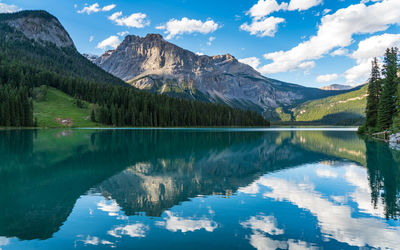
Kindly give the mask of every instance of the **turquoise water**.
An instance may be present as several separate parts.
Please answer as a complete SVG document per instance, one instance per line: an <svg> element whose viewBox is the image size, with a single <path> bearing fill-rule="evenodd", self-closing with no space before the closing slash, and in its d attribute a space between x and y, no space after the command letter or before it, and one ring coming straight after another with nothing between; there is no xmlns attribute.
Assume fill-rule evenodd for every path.
<svg viewBox="0 0 400 250"><path fill-rule="evenodd" d="M340 249L377 248L399 249L400 243L400 161L400 153L389 148L386 144L359 138L352 129L313 129L196 129L52 130L20 130L0 131L0 249L101 249L119 248L139 249Z"/></svg>

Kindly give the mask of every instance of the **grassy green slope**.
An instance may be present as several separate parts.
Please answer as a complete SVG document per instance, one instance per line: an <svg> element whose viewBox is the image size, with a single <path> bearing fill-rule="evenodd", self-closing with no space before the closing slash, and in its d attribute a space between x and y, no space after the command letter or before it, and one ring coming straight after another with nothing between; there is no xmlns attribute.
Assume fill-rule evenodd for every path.
<svg viewBox="0 0 400 250"><path fill-rule="evenodd" d="M293 114L293 119L297 122L317 122L326 124L349 125L356 125L361 124L365 116L365 112L367 92L367 85L361 88L347 93L311 101L301 104L292 110ZM280 110L282 121L287 120L287 116Z"/></svg>
<svg viewBox="0 0 400 250"><path fill-rule="evenodd" d="M38 127L48 127L52 128L65 127L95 127L99 125L91 121L90 118L90 113L89 104L84 102L84 108L78 108L75 102L74 98L54 88L49 88L46 96L45 100L40 102L36 101L34 103L34 117L37 119ZM56 120L57 118L63 120L71 120L71 124L66 124L64 125Z"/></svg>

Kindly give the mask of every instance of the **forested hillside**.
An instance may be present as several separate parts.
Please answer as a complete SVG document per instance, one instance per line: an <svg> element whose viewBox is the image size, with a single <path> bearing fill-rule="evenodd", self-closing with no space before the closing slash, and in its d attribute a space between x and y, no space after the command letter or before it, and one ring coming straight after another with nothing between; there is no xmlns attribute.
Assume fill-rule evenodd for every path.
<svg viewBox="0 0 400 250"><path fill-rule="evenodd" d="M361 125L365 118L365 110L367 94L367 86L363 87L347 93L325 98L304 103L293 109L293 114L295 121L299 122L308 121L320 122L325 124L348 125Z"/></svg>
<svg viewBox="0 0 400 250"><path fill-rule="evenodd" d="M25 11L13 14L0 14L0 116L1 126L34 126L33 107L32 103L34 88L44 85L53 87L60 90L76 99L92 103L91 117L92 121L115 126L265 126L270 124L263 117L254 112L231 108L227 106L179 99L140 91L129 86L122 81L99 68L77 52L74 46L60 46L50 40L53 36L31 39L26 36L31 30L23 30L27 27L34 26L32 30L39 32L47 31L46 26L55 22L59 24L57 19L44 11ZM14 27L10 24L16 19L29 22L29 26ZM70 37L64 33L61 23L57 30L64 37Z"/></svg>
<svg viewBox="0 0 400 250"><path fill-rule="evenodd" d="M368 95L366 111L366 121L363 126L359 130L360 133L373 133L388 130L392 130L394 133L400 131L400 78L398 73L399 71L399 50L396 48L386 49L384 57L383 66L381 69L376 57L372 62L371 75L369 80Z"/></svg>

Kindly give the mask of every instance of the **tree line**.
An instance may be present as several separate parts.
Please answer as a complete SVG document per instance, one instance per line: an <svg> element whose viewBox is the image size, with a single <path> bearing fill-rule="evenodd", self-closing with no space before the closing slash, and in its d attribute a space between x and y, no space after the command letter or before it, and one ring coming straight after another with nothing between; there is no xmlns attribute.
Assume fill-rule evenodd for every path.
<svg viewBox="0 0 400 250"><path fill-rule="evenodd" d="M176 98L168 96L141 91L132 87L98 67L82 56L72 47L60 48L51 43L41 42L27 39L23 33L8 25L3 21L17 16L10 14L0 15L0 107L1 117L0 126L30 126L34 124L32 98L38 98L35 93L37 88L43 85L56 88L74 97L77 101L81 100L91 103L91 120L104 124L116 126L268 126L269 122L256 112L236 109L220 104L215 104ZM40 12L26 13L49 19L48 14Z"/></svg>
<svg viewBox="0 0 400 250"><path fill-rule="evenodd" d="M371 74L368 85L368 93L366 111L366 121L359 129L359 133L373 133L387 130L400 131L400 83L399 85L400 79L398 75L399 69L399 52L398 48L388 48L385 53L382 68L380 66L377 58L372 59L372 65Z"/></svg>

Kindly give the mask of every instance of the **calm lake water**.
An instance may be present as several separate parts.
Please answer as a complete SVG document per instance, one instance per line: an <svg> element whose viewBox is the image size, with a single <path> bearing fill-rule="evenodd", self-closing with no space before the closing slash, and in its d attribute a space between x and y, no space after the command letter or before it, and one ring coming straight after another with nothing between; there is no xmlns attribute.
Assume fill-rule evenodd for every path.
<svg viewBox="0 0 400 250"><path fill-rule="evenodd" d="M302 130L200 129L164 130L27 130L0 131L0 249L99 249L120 248L143 249L317 249L400 248L400 204L400 153L392 150L385 144L359 138L353 130Z"/></svg>

